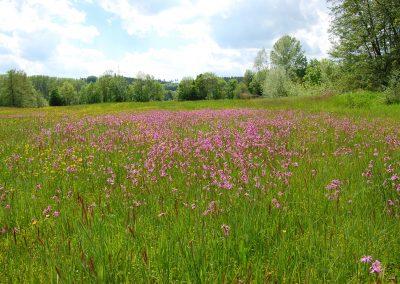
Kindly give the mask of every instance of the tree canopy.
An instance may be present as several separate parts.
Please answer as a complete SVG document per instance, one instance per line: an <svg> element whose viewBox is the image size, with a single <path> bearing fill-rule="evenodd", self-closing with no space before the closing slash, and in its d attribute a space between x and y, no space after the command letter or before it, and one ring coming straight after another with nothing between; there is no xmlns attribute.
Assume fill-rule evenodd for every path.
<svg viewBox="0 0 400 284"><path fill-rule="evenodd" d="M307 64L307 60L305 56L304 52L300 43L297 39L288 35L282 37L273 45L270 56L271 63L273 67L279 67L285 69L289 76L293 78L297 77L301 78L304 76Z"/></svg>
<svg viewBox="0 0 400 284"><path fill-rule="evenodd" d="M333 57L337 58L343 63L345 72L347 72L349 82L353 82L354 88L358 88L377 89L388 84L390 74L395 70L398 70L400 65L400 0L328 0L331 5L331 12L333 17L331 29L330 31L334 39L334 47L331 53Z"/></svg>

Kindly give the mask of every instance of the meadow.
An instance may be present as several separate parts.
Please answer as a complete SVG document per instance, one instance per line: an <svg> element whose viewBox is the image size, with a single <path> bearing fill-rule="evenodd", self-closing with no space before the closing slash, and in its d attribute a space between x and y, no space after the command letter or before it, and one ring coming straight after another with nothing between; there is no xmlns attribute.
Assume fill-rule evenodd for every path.
<svg viewBox="0 0 400 284"><path fill-rule="evenodd" d="M400 107L383 105L380 94L365 93L330 96L275 99L187 102L120 103L34 109L0 108L0 283L77 283L81 282L132 283L306 283L328 282L341 283L397 282L400 276Z"/></svg>

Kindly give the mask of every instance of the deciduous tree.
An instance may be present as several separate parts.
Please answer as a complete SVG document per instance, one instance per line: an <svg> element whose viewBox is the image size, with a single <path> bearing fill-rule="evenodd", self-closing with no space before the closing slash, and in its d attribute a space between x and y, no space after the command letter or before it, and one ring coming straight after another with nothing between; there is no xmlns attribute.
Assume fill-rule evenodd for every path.
<svg viewBox="0 0 400 284"><path fill-rule="evenodd" d="M307 65L307 60L303 50L299 41L295 38L288 35L285 35L278 40L273 46L270 56L271 63L274 68L278 67L283 68L292 79L300 79L304 76Z"/></svg>

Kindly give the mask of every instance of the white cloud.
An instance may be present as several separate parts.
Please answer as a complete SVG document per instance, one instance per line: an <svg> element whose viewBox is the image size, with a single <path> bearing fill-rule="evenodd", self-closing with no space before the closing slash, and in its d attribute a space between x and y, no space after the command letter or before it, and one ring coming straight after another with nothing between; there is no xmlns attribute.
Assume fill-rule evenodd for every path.
<svg viewBox="0 0 400 284"><path fill-rule="evenodd" d="M206 0L188 1L182 0L177 4L158 12L146 14L141 11L139 4L134 4L127 0L100 0L99 3L103 9L120 17L123 22L123 26L130 35L145 35L150 33L154 33L162 36L166 36L177 32L185 37L189 36L188 30L194 27L191 31L190 37L201 37L209 31L209 25L208 20L210 17L218 15L224 17L228 15L231 8L237 3L245 0L222 0L218 1L210 0Z"/></svg>
<svg viewBox="0 0 400 284"><path fill-rule="evenodd" d="M242 75L246 69L251 68L255 54L262 47L270 48L275 40L284 32L296 36L307 47L308 55L315 57L325 56L330 46L327 30L329 25L329 17L322 0L198 0L151 0L141 1L119 0L24 0L0 0L0 56L1 68L10 67L23 69L29 74L44 74L77 77L91 75L100 75L106 70L112 69L126 76L135 76L140 70L160 78L169 79L181 78L188 75L193 76L203 72L214 72L220 75ZM102 39L103 47L108 43L107 51L94 46L94 39L100 36L99 27L87 23L86 11L79 7L100 7L105 11L104 22L108 28L119 28L125 30L127 38L120 41L120 54L115 54L112 60L108 58L116 39ZM154 42L156 47L138 50L124 50L124 44L129 38L137 42L143 41ZM162 47L163 41L168 42L168 47ZM82 1L87 4L79 5ZM118 32L119 37L124 33Z"/></svg>
<svg viewBox="0 0 400 284"><path fill-rule="evenodd" d="M99 50L86 48L84 49L75 47L72 45L62 45L57 48L54 60L50 62L53 69L51 71L64 76L83 77L91 74L99 76L106 70L112 70L126 76L135 77L138 72L144 72L153 75L157 78L164 79L180 79L185 76L190 76L194 77L200 73L209 72L214 72L220 75L243 74L246 68L251 68L251 64L253 55L255 50L248 50L224 49L212 42L205 42L201 43L195 43L177 48L165 48L155 49L153 48L143 52L128 52L124 54L120 60L110 60Z"/></svg>
<svg viewBox="0 0 400 284"><path fill-rule="evenodd" d="M66 0L40 0L18 1L0 0L0 17L2 20L0 27L0 49L6 49L1 56L15 68L23 69L29 73L46 72L48 67L45 61L50 60L55 54L55 50L57 46L74 41L85 43L91 42L99 33L96 27L85 25L85 13L73 7L73 2Z"/></svg>
<svg viewBox="0 0 400 284"><path fill-rule="evenodd" d="M252 54L255 52L247 49L239 50L220 47L211 37L211 31L210 18L214 16L227 17L234 6L243 0L226 0L216 1L212 0L182 1L163 10L143 13L139 4L134 4L126 0L100 0L100 6L121 19L124 29L132 36L146 37L155 35L159 37L177 36L190 43L172 48L153 48L143 52L128 52L118 65L124 75L133 76L139 71L150 73L157 77L168 79L180 78L184 76L194 76L203 72L214 72L221 75L234 74L242 74L249 64L246 62L248 54Z"/></svg>
<svg viewBox="0 0 400 284"><path fill-rule="evenodd" d="M188 45L175 49L152 49L143 53L127 53L122 61L120 67L121 72L130 76L134 75L139 71L152 74L158 78L169 79L179 79L184 76L190 76L195 77L197 74L207 72L214 72L220 75L237 74L242 74L245 70L252 66L247 66L248 55L255 52L252 50L247 50L225 49L221 48L213 42L205 42L201 43L196 43Z"/></svg>
<svg viewBox="0 0 400 284"><path fill-rule="evenodd" d="M294 36L299 39L302 43L306 43L310 49L308 56L316 58L324 58L328 57L328 53L331 47L328 31L330 24L331 17L327 12L321 11L317 11L318 20L316 24L308 26L307 28L298 30L294 33Z"/></svg>

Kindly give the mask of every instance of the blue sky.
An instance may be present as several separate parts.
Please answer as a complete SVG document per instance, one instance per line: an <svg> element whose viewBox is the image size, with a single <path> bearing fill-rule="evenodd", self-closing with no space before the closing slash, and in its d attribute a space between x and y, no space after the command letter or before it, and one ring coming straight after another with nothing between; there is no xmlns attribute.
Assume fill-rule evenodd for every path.
<svg viewBox="0 0 400 284"><path fill-rule="evenodd" d="M138 72L149 73L160 79L180 79L186 76L194 76L203 72L213 72L221 76L233 76L242 75L246 69L251 69L255 55L262 48L269 50L280 36L288 34L300 40L307 56L313 58L327 57L330 46L328 33L329 23L329 14L325 0L158 0L128 0L0 0L0 74L12 68L22 69L30 75L37 74L77 78L92 75L98 76L108 70L112 70L126 76L135 77Z"/></svg>

